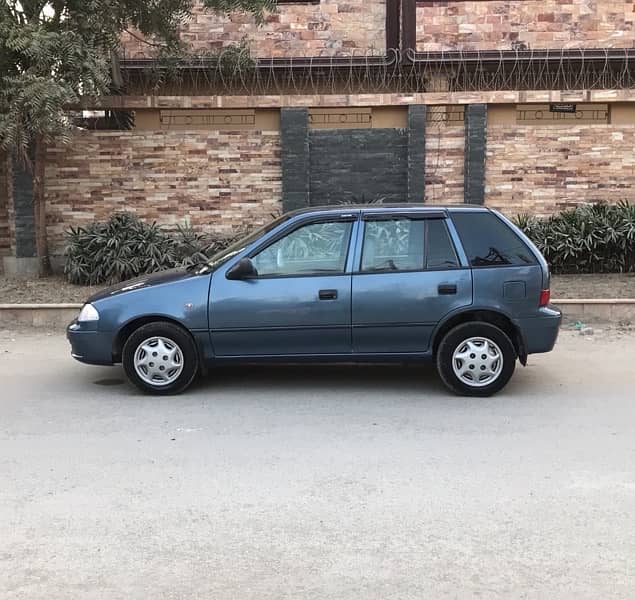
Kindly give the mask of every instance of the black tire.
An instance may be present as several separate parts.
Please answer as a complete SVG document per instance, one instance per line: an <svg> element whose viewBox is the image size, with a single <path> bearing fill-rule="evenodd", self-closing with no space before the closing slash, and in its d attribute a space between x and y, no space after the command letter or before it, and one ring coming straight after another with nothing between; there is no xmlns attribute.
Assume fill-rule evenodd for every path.
<svg viewBox="0 0 635 600"><path fill-rule="evenodd" d="M446 334L439 345L436 356L437 370L443 382L449 389L457 394L465 396L485 397L490 396L501 390L508 382L514 373L517 354L513 344L505 332L494 325L484 322L469 322L457 326ZM472 338L483 338L492 342L498 347L502 361L502 365L497 375L490 383L477 381L479 376L477 357L474 366L478 367L472 372L467 372L466 377L471 377L474 383L467 383L455 373L453 363L453 354L462 347L466 347L466 342ZM463 364L462 360L457 360L457 369ZM476 380L472 373L478 374ZM468 363L467 368L473 368ZM471 362L467 358L466 363Z"/></svg>
<svg viewBox="0 0 635 600"><path fill-rule="evenodd" d="M199 359L196 345L190 334L182 328L174 324L166 322L154 322L142 326L133 332L128 338L123 348L122 359L124 369L130 381L144 392L159 395L168 395L181 393L191 384L197 374L199 366ZM161 338L175 345L180 351L181 358L180 371L177 376L178 368L175 369L174 380L167 383L153 383L142 378L135 367L135 354L142 344L153 338ZM164 357L158 356L159 361ZM151 372L145 375L150 377Z"/></svg>

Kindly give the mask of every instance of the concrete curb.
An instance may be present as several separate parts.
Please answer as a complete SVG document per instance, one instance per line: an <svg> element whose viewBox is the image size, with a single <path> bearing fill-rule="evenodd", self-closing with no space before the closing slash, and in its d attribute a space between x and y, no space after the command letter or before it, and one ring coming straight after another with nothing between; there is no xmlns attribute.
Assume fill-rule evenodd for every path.
<svg viewBox="0 0 635 600"><path fill-rule="evenodd" d="M596 321L611 322L635 322L635 298L627 299L615 298L617 299L571 299L553 300L553 304L562 310L564 320L578 320L590 322Z"/></svg>
<svg viewBox="0 0 635 600"><path fill-rule="evenodd" d="M0 304L0 328L6 328L17 325L23 325L39 327L64 327L77 316L82 304L67 303L61 304ZM635 322L635 298L629 299L621 299L572 299L552 300L554 304L562 310L565 321L579 320L587 322L601 321L606 322Z"/></svg>
<svg viewBox="0 0 635 600"><path fill-rule="evenodd" d="M76 317L82 304L67 303L63 304L0 304L0 328L6 328L17 325L23 325L39 327L64 327Z"/></svg>

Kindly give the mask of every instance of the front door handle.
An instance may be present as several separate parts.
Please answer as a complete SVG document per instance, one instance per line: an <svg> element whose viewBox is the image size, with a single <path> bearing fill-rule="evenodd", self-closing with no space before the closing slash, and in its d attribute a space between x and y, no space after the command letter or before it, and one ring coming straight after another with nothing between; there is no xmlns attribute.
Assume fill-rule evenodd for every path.
<svg viewBox="0 0 635 600"><path fill-rule="evenodd" d="M457 286L454 284L440 284L438 287L438 293L441 295L447 295L456 294L457 292Z"/></svg>
<svg viewBox="0 0 635 600"><path fill-rule="evenodd" d="M337 290L331 289L326 289L324 290L320 290L319 293L319 299L322 300L330 300L337 299Z"/></svg>

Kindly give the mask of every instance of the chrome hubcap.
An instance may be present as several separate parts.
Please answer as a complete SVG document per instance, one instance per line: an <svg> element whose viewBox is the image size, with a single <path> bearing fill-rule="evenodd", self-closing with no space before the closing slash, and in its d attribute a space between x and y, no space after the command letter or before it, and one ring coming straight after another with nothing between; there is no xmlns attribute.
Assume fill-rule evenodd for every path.
<svg viewBox="0 0 635 600"><path fill-rule="evenodd" d="M179 376L183 369L183 355L179 346L172 340L162 337L151 337L139 344L134 355L134 368L139 377L145 382L154 386L165 386L174 382Z"/></svg>
<svg viewBox="0 0 635 600"><path fill-rule="evenodd" d="M464 383L472 387L482 387L492 383L500 376L503 366L503 355L498 345L488 338L478 337L472 337L460 343L455 350L452 357L452 364L455 375Z"/></svg>

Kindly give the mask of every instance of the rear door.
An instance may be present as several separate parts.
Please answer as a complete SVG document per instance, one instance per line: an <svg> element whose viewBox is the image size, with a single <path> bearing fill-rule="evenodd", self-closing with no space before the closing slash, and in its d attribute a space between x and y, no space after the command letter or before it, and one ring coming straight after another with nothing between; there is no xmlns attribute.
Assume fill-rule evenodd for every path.
<svg viewBox="0 0 635 600"><path fill-rule="evenodd" d="M472 303L472 285L471 270L460 262L448 229L444 212L391 214L372 212L364 215L352 284L352 323L353 353L415 353L428 351L432 333L437 323L449 312Z"/></svg>

